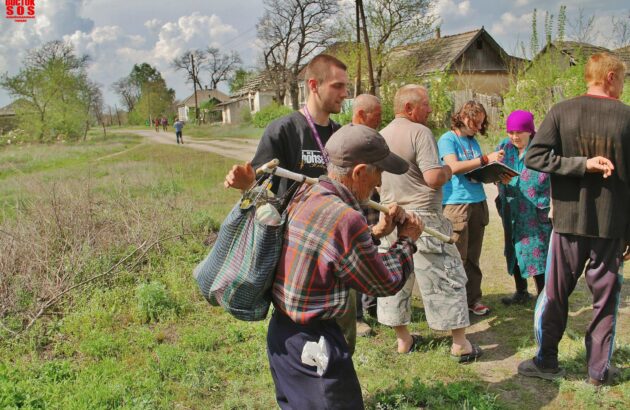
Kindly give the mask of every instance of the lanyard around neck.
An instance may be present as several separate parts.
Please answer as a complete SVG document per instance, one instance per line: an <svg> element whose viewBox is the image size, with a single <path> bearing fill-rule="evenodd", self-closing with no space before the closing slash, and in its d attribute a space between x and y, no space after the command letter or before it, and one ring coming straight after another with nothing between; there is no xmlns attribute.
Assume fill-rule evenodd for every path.
<svg viewBox="0 0 630 410"><path fill-rule="evenodd" d="M329 159L327 152L326 152L322 143L318 132L316 128L313 120L310 114L306 105L303 108L305 116L313 134L313 137L316 141L319 147L323 157L325 165L328 165Z"/></svg>
<svg viewBox="0 0 630 410"><path fill-rule="evenodd" d="M456 139L462 150L466 159L468 160L476 158L475 157L475 155L474 148L470 139L468 141L468 146L470 150L470 156L469 158L468 152L469 152L464 146L460 136L456 134L458 133L452 132L456 135ZM467 138L469 137L464 137Z"/></svg>

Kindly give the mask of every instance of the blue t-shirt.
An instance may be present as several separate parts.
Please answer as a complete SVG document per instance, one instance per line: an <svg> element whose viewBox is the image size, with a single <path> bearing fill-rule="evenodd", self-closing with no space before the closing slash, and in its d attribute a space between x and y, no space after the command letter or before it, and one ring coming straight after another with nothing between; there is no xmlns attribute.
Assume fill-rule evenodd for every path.
<svg viewBox="0 0 630 410"><path fill-rule="evenodd" d="M477 182L472 182L463 174L453 174L452 179L443 186L443 204L457 204L476 203L485 201L486 197L482 184ZM459 161L464 161L480 157L482 153L481 149L476 139L465 136L459 137L452 131L448 131L439 138L438 145L438 149L441 163L445 155L456 154Z"/></svg>
<svg viewBox="0 0 630 410"><path fill-rule="evenodd" d="M183 128L184 124L182 121L176 121L174 124L174 128L175 128L177 132L181 132Z"/></svg>

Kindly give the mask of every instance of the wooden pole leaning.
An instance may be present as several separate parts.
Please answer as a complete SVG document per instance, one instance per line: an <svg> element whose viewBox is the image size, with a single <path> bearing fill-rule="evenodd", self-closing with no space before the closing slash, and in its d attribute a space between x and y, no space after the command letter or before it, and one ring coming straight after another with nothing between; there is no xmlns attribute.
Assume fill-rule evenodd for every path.
<svg viewBox="0 0 630 410"><path fill-rule="evenodd" d="M308 177L304 175L287 170L278 166L280 160L274 159L256 169L256 174L267 173L299 182L303 182L311 185L318 182L317 178ZM455 242L453 238L431 228L425 226L423 232L443 242L452 244ZM389 209L386 205L370 200L367 204L370 208L377 210L384 213L388 213Z"/></svg>

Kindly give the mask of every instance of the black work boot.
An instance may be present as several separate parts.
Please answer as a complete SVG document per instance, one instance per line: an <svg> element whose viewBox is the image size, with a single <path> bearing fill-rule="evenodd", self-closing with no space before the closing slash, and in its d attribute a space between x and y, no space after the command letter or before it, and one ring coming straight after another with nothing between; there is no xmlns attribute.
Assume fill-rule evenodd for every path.
<svg viewBox="0 0 630 410"><path fill-rule="evenodd" d="M525 291L526 292L522 292L516 291L513 295L509 297L505 297L501 299L502 303L508 306L516 304L522 305L528 303L532 298L531 294L529 292Z"/></svg>

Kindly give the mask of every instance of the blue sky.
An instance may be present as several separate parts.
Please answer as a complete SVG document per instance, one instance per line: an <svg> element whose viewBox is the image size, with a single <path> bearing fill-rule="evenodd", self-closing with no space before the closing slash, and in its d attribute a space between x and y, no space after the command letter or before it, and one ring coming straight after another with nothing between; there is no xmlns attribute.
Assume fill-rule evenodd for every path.
<svg viewBox="0 0 630 410"><path fill-rule="evenodd" d="M254 68L259 64L255 25L264 12L262 0L179 0L175 3L171 0L36 0L36 18L25 23L17 23L0 16L0 72L14 74L19 68L26 50L54 39L62 39L72 42L79 52L89 54L92 58L89 70L90 77L102 85L107 105L117 103L117 98L109 89L111 83L128 74L134 63L147 62L158 67L169 85L175 89L177 98L182 100L193 91L184 81L183 74L170 69L170 61L186 49L214 46L226 51L236 50L242 57L247 68ZM565 1L519 0L501 2L494 0L436 0L434 11L442 20L442 36L484 27L508 53L517 54L519 40L528 44L531 30L531 15L535 7L538 11L539 33L541 38L545 10L557 15L560 4L566 4L570 23L581 8L585 16L596 15L594 42L607 47L615 47L610 28L611 16L628 16L630 5L627 1L613 0L590 1L582 0ZM0 90L0 107L10 102L10 98L4 90ZM567 35L571 36L571 28L567 24Z"/></svg>

